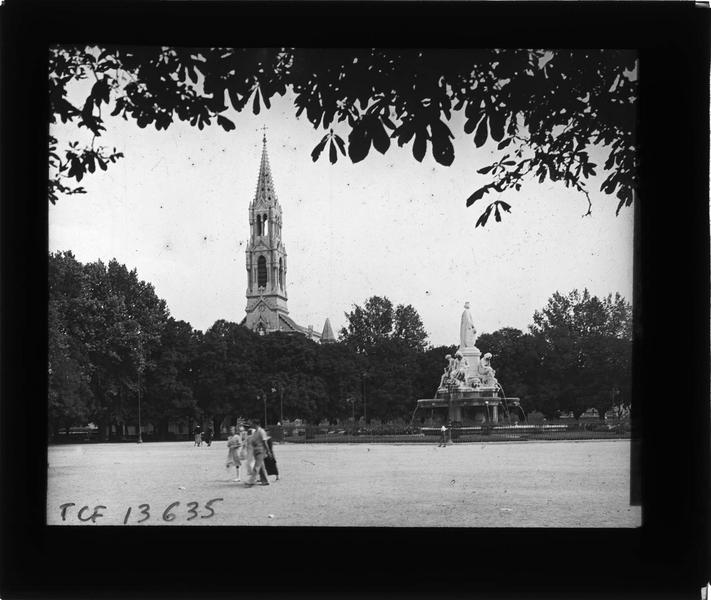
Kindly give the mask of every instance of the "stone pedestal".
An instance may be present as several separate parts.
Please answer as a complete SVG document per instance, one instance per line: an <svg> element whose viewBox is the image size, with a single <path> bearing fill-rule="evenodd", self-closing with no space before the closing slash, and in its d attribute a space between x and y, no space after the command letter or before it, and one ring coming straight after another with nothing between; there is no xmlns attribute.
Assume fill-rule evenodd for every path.
<svg viewBox="0 0 711 600"><path fill-rule="evenodd" d="M478 369L481 353L476 346L472 346L468 347L460 347L458 350L467 361L468 365L466 372L466 380L468 384L473 379L479 379L478 374Z"/></svg>

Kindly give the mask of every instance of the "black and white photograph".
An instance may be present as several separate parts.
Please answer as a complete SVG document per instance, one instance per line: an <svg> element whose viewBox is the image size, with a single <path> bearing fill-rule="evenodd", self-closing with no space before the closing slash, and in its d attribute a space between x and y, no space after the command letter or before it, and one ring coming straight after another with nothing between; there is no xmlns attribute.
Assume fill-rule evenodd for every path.
<svg viewBox="0 0 711 600"><path fill-rule="evenodd" d="M419 597L698 597L708 590L711 394L709 172L709 7L692 3L341 2L285 1L203 2L8 0L0 7L2 150L0 225L2 368L0 380L0 595L4 598Z"/></svg>
<svg viewBox="0 0 711 600"><path fill-rule="evenodd" d="M447 527L638 527L642 508L630 502L634 199L636 180L637 55L633 50L192 48L63 45L50 48L49 261L49 429L47 522L52 525L208 525Z"/></svg>

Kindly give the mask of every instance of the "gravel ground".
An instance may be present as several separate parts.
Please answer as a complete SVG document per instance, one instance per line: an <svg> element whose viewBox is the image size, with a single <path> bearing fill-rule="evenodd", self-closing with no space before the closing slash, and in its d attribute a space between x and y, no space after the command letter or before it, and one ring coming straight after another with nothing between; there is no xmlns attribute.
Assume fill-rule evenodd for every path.
<svg viewBox="0 0 711 600"><path fill-rule="evenodd" d="M499 443L465 443L441 447L419 444L281 444L274 447L282 478L268 486L247 487L231 481L235 469L225 469L226 445L224 441L197 448L190 442L50 446L49 453L47 518L49 524L91 525L95 505L104 505L95 521L99 525L139 524L144 525L222 525L490 527L633 527L641 525L641 508L629 506L629 440L610 441ZM62 519L60 505L74 502ZM163 519L165 509L177 502L167 514L168 522ZM207 501L221 497L206 509Z"/></svg>

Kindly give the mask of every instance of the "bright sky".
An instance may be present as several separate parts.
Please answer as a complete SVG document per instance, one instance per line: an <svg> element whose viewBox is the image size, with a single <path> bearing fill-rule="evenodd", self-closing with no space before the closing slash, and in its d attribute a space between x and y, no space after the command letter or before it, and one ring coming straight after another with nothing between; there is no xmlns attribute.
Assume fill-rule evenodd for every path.
<svg viewBox="0 0 711 600"><path fill-rule="evenodd" d="M229 114L237 129L228 133L216 126L201 130L176 122L166 132L140 128L115 116L106 118L106 133L96 142L125 152L125 158L81 181L88 194L65 197L49 209L49 251L71 250L81 262L116 258L155 286L157 294L167 301L171 314L205 331L219 318L239 322L245 316L247 278L244 249L249 236L248 205L254 196L261 153L262 126L267 125L268 152L277 195L283 210L283 235L288 257L287 290L290 315L297 323L320 330L328 316L336 334L346 323L345 312L373 295L386 295L395 304L412 304L419 312L432 345L457 344L462 306L468 299L479 334L510 326L525 330L535 310L543 307L553 292L585 288L600 296L618 291L631 302L633 221L631 208L615 216L617 200L599 192L600 179L591 185L592 216L582 217L588 207L584 196L556 183L531 181L518 192L507 192L499 196L513 207L500 224L492 218L485 229L473 227L484 205L465 208L465 199L488 179L475 171L502 154L491 141L479 150L464 132L462 115L452 115L456 158L451 168L436 164L429 150L422 164L413 159L410 144L400 149L395 143L384 156L372 149L365 161L354 165L344 156L331 166L327 150L315 164L309 154L325 132L315 131L304 117L297 119L290 96L272 99L272 108L255 117L250 110ZM86 133L57 125L52 133L60 139L86 139Z"/></svg>

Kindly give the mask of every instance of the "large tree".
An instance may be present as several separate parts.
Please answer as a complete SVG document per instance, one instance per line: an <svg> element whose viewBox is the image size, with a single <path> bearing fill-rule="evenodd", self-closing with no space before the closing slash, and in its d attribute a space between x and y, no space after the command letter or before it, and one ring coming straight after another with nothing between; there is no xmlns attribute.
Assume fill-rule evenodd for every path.
<svg viewBox="0 0 711 600"><path fill-rule="evenodd" d="M582 292L575 290L565 295L555 292L541 312L536 310L530 330L533 336L542 340L541 371L544 379L538 390L541 397L541 409L550 414L555 410L571 410L577 419L588 408L597 408L601 419L614 402L629 402L630 392L631 337L631 306L618 294L601 299L591 294L586 288Z"/></svg>
<svg viewBox="0 0 711 600"><path fill-rule="evenodd" d="M144 420L155 424L159 437L163 439L167 437L170 420L178 420L188 417L195 417L197 413L197 405L194 395L195 379L193 375L193 366L200 348L199 340L190 324L170 317L167 321L160 340L160 344L154 351L152 357L153 365L146 375L146 391L144 401L145 410L143 416Z"/></svg>
<svg viewBox="0 0 711 600"><path fill-rule="evenodd" d="M90 305L87 280L81 263L77 261L71 252L59 252L49 255L48 274L48 395L49 421L54 433L61 427L67 428L74 425L87 423L93 408L93 395L90 385L92 369L86 344L87 324L84 318Z"/></svg>
<svg viewBox="0 0 711 600"><path fill-rule="evenodd" d="M84 265L78 262L70 252L49 255L49 390L50 424L55 427L96 422L108 435L115 427L120 433L127 423L137 423L137 394L145 389L145 376L155 367L154 356L159 350L161 337L169 315L165 301L157 297L152 285L138 279L137 273L114 260L106 264L100 261Z"/></svg>
<svg viewBox="0 0 711 600"><path fill-rule="evenodd" d="M228 131L236 128L228 114L250 107L255 114L270 107L272 97L291 91L297 116L304 113L312 125L326 134L315 134L314 161L327 149L331 164L342 154L359 163L373 148L384 155L393 140L401 147L410 143L413 157L421 162L428 151L441 165L451 165L456 157L452 140L457 135L468 135L478 148L491 140L500 152L493 163L479 169L490 181L468 194L467 205L490 197L476 224L484 226L491 215L501 221L501 211L510 212L510 204L499 197L502 192L519 189L530 179L558 181L584 195L592 207L587 181L603 170L606 176L599 190L617 198L617 210L632 203L637 183L635 133L637 54L626 50L552 50L480 49L476 50L332 49L327 50L286 48L254 49L147 47L104 46L51 47L49 63L51 122L72 123L91 132L91 142L74 141L64 148L51 136L49 201L55 203L61 195L84 191L74 183L121 157L121 152L94 143L105 128L107 110L142 127L168 128L176 119L201 128L215 123ZM601 165L590 160L593 151L605 161ZM81 89L78 101L69 88Z"/></svg>
<svg viewBox="0 0 711 600"><path fill-rule="evenodd" d="M236 323L220 319L213 324L201 338L198 355L193 362L194 378L196 385L196 397L200 411L204 417L212 419L215 432L219 433L219 427L226 417L257 416L259 403L258 397L261 392L259 366L259 361L256 355L259 345L259 337L252 331Z"/></svg>
<svg viewBox="0 0 711 600"><path fill-rule="evenodd" d="M545 345L542 339L512 327L506 327L490 333L484 333L477 339L477 346L481 349L482 354L488 352L492 354L492 365L496 371L496 376L506 396L520 398L523 408L527 412L537 408L537 401L545 390L545 382L542 376L542 358L545 352Z"/></svg>
<svg viewBox="0 0 711 600"><path fill-rule="evenodd" d="M355 349L358 353L367 354L382 342L389 341L395 341L405 348L416 351L422 351L426 348L427 335L420 317L415 308L410 305L399 304L396 308L387 297L371 296L362 306L354 305L352 311L346 313L347 325L340 330L340 340Z"/></svg>
<svg viewBox="0 0 711 600"><path fill-rule="evenodd" d="M328 395L328 401L324 413L320 416L334 422L338 419L349 419L354 412L351 403L361 398L360 373L358 367L358 358L354 351L346 345L341 343L331 343L319 345L318 352L319 356L318 371L325 384L325 388Z"/></svg>
<svg viewBox="0 0 711 600"><path fill-rule="evenodd" d="M259 367L261 386L261 396L267 398L267 420L275 423L283 409L284 417L292 419L297 417L317 422L327 413L328 396L320 365L321 348L318 344L302 335L277 332L259 339L260 350L257 359Z"/></svg>
<svg viewBox="0 0 711 600"><path fill-rule="evenodd" d="M385 420L404 417L410 413L417 395L422 388L419 378L421 362L420 356L424 353L427 335L416 309L410 305L399 305L395 308L387 297L371 296L362 306L354 305L353 310L346 314L348 324L340 330L340 338L343 344L355 351L358 360L357 364L360 372L360 398L366 418L375 417Z"/></svg>

